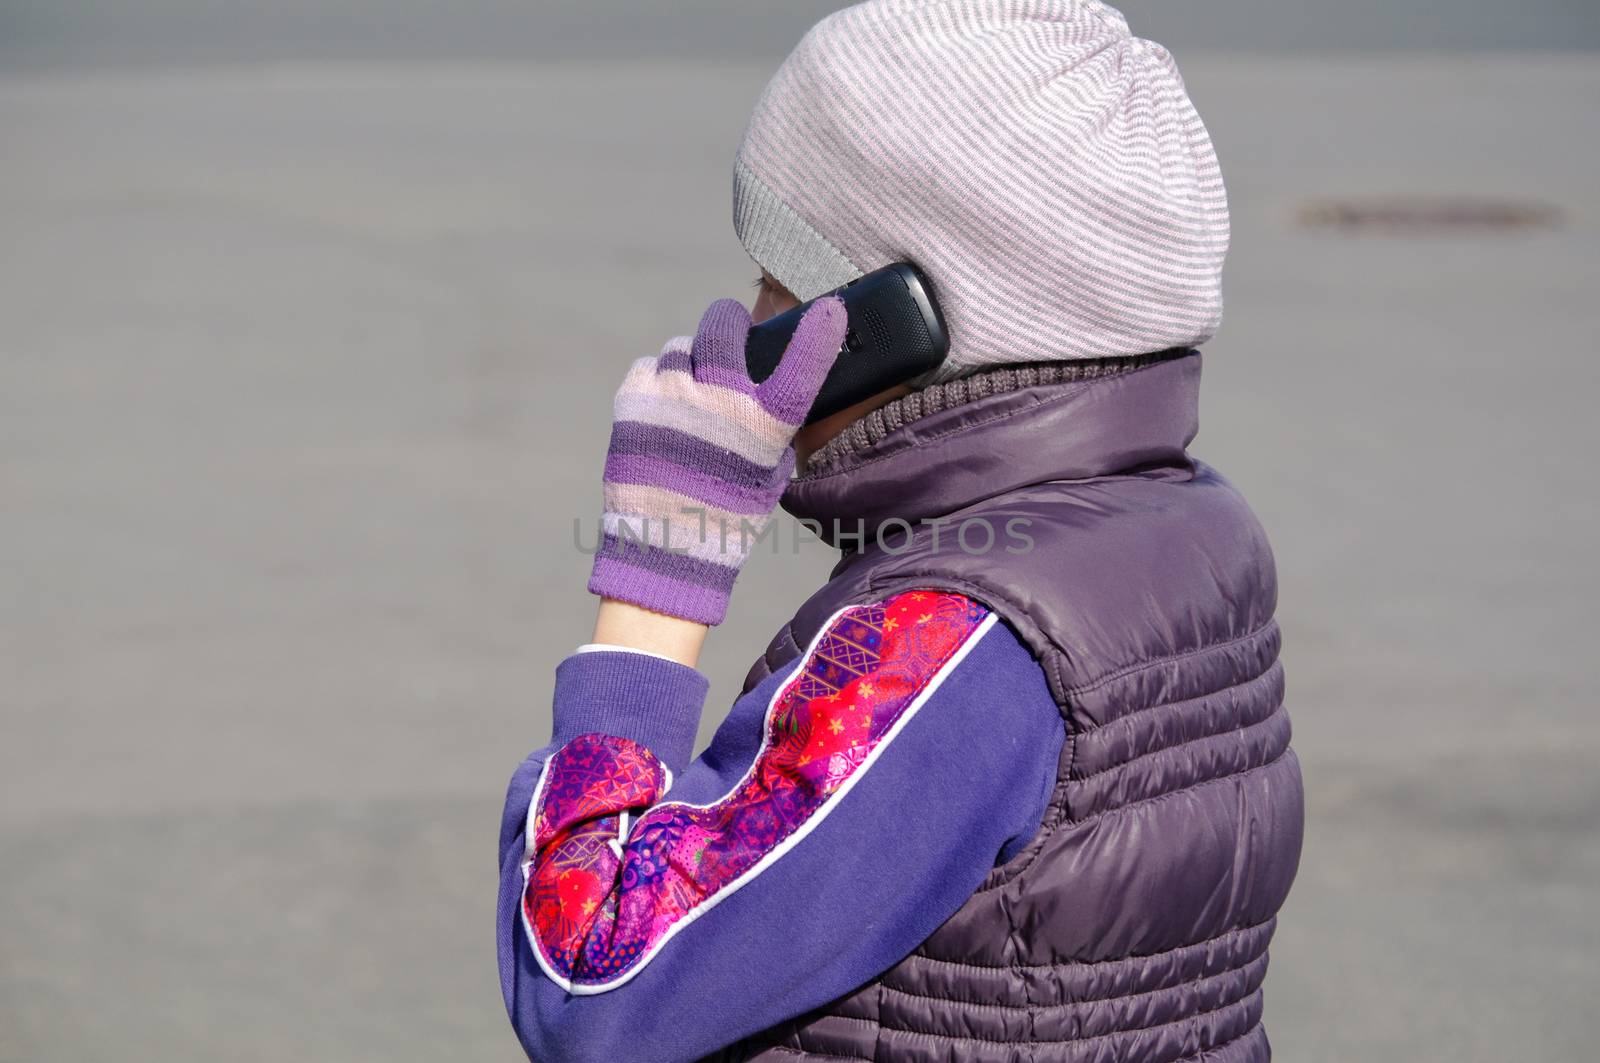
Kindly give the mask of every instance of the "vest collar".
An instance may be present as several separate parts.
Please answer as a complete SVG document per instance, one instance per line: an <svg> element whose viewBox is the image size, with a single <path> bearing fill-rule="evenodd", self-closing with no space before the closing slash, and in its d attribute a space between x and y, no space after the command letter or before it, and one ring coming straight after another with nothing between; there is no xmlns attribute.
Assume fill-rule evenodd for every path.
<svg viewBox="0 0 1600 1063"><path fill-rule="evenodd" d="M898 519L912 524L953 514L986 499L1037 483L1162 470L1188 475L1192 470L1185 448L1197 433L1201 353L1197 352L1116 376L1028 388L982 398L917 419L836 465L792 480L782 499L782 507L793 516L818 523L823 540L835 544L874 540L885 522Z"/></svg>

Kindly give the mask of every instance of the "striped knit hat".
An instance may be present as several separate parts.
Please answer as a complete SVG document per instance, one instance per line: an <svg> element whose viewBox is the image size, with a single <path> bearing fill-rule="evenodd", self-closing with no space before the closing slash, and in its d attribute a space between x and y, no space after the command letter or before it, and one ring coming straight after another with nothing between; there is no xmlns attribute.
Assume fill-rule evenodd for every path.
<svg viewBox="0 0 1600 1063"><path fill-rule="evenodd" d="M737 234L752 258L799 298L808 299L888 263L907 258L927 272L952 333L950 357L930 380L950 379L993 364L1137 354L1202 343L1216 331L1221 315L1220 275L1230 233L1225 191L1212 144L1167 50L1131 34L1121 14L1097 0L872 0L832 14L812 28L782 65L759 99L734 163L734 217Z"/></svg>

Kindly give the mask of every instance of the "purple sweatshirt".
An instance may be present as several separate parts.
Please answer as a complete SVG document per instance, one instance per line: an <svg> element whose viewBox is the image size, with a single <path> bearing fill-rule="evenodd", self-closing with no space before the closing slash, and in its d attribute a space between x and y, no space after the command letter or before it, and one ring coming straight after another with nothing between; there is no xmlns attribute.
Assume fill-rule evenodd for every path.
<svg viewBox="0 0 1600 1063"><path fill-rule="evenodd" d="M836 613L798 660L739 698L701 756L689 760L708 681L694 668L641 652L590 646L564 660L556 670L553 740L521 764L509 786L500 839L499 960L504 997L517 1035L535 1063L686 1062L847 993L911 952L968 898L990 870L1025 845L1041 821L1064 738L1064 725L1039 665L1008 626L975 601L949 593L910 592Z"/></svg>

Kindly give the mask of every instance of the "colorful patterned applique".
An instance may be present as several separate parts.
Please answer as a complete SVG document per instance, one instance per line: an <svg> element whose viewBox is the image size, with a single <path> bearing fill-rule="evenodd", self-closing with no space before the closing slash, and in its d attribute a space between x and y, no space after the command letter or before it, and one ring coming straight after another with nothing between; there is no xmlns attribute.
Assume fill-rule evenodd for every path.
<svg viewBox="0 0 1600 1063"><path fill-rule="evenodd" d="M993 619L988 610L961 595L912 591L875 604L849 607L836 615L815 640L799 670L778 690L767 710L763 744L749 770L729 794L706 806L663 800L671 775L649 750L625 738L596 733L577 736L555 753L545 767L532 804L523 910L525 928L544 972L573 993L594 993L617 987L640 970L671 935L737 889L817 825L848 786L913 715L933 683Z"/></svg>

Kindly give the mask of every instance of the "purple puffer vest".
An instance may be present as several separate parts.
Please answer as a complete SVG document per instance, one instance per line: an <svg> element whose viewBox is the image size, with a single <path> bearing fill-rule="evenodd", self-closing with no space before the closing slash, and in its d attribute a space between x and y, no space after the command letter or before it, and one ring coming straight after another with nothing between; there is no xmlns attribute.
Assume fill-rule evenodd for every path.
<svg viewBox="0 0 1600 1063"><path fill-rule="evenodd" d="M837 607L914 587L957 590L989 605L1016 629L1041 662L1068 729L1054 789L1039 832L913 953L850 994L709 1057L722 1061L864 1060L885 1063L1266 1061L1271 1053L1261 1019L1268 942L1297 868L1303 829L1302 785L1283 702L1274 562L1263 530L1239 493L1219 473L1185 453L1197 430L1200 354L1193 353L1128 374L992 395L909 423L844 465L795 481L783 500L786 510L849 536L863 519L868 546L847 551L825 587L804 604L751 671L746 690L795 657ZM980 519L994 529L992 549L981 524L969 524L964 550L956 537L961 524Z"/></svg>

